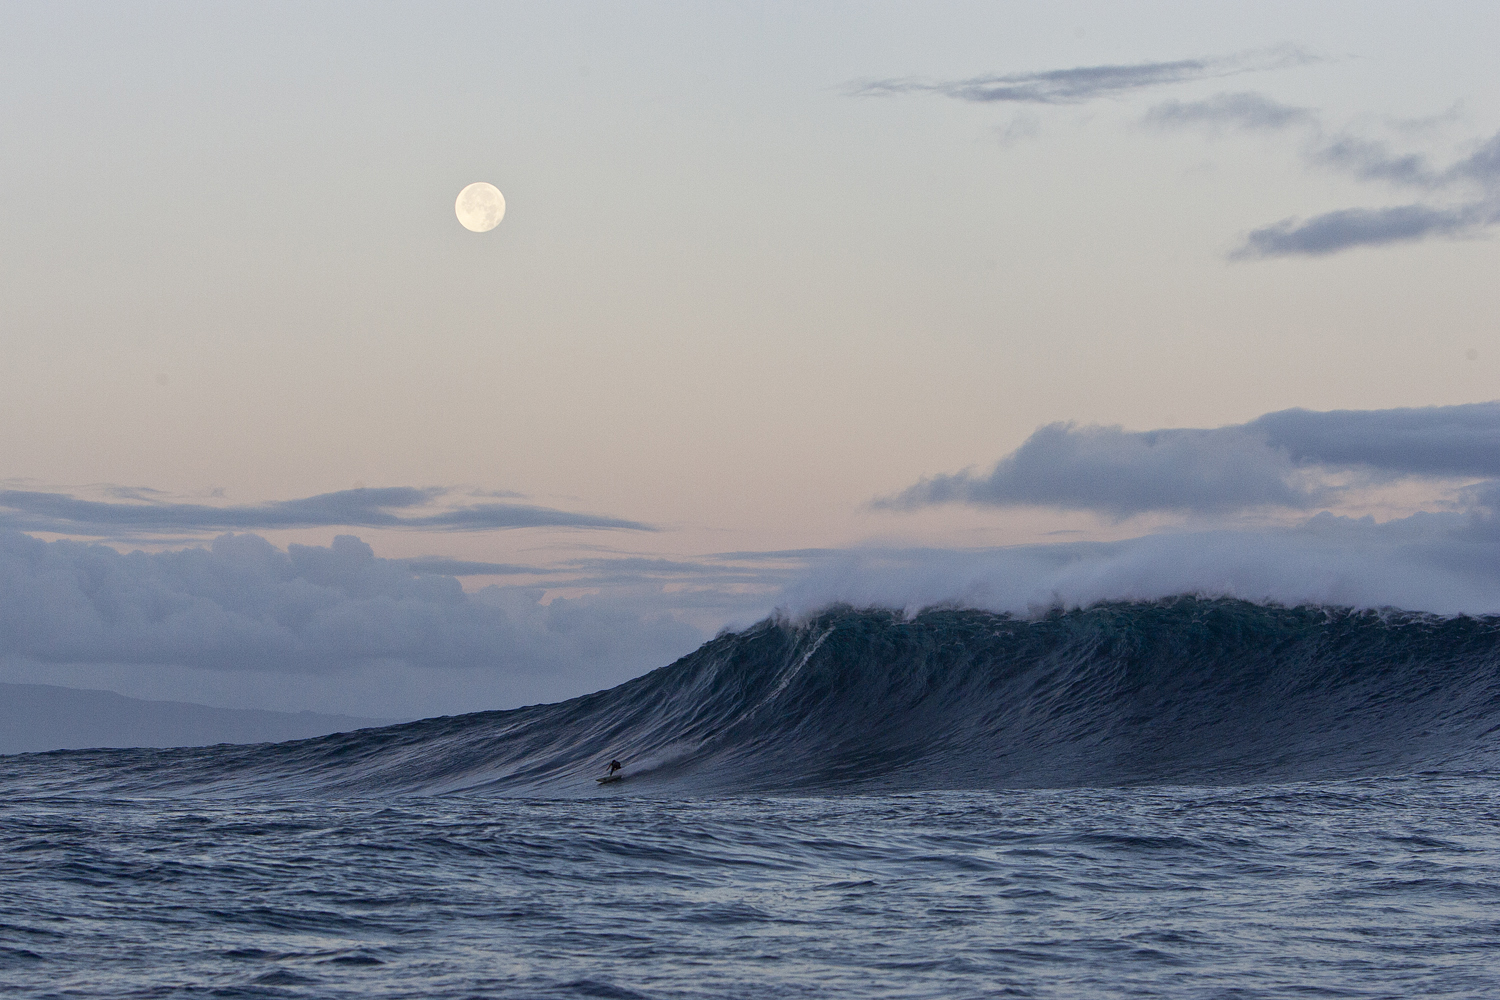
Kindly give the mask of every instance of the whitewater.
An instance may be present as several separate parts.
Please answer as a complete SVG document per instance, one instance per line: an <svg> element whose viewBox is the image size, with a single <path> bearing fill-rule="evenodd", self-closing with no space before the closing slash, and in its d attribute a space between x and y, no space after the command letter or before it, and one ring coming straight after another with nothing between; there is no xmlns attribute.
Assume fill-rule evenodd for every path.
<svg viewBox="0 0 1500 1000"><path fill-rule="evenodd" d="M1013 614L940 606L917 612L836 606L723 634L683 659L609 690L555 704L437 719L284 744L167 750L74 751L0 758L0 989L21 997L444 997L1491 996L1500 971L1494 946L1500 915L1500 619L1182 597ZM611 757L625 762L625 781L596 784Z"/></svg>

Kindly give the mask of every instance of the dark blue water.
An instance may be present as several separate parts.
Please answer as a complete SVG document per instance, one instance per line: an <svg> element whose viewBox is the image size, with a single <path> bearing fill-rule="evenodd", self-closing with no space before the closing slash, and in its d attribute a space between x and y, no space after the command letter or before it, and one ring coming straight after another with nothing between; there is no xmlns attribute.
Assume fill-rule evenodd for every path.
<svg viewBox="0 0 1500 1000"><path fill-rule="evenodd" d="M1097 608L1025 621L955 609L915 617L836 609L802 623L769 621L614 690L554 706L468 716L269 747L73 752L0 759L0 995L24 997L1381 997L1500 996L1500 622L1188 600ZM626 781L603 787L593 781L611 755L626 760Z"/></svg>

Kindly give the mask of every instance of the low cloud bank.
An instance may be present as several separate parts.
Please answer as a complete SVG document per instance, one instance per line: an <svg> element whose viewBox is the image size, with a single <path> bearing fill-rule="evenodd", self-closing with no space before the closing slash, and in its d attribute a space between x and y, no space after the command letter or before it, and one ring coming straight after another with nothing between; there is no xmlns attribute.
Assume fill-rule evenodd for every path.
<svg viewBox="0 0 1500 1000"><path fill-rule="evenodd" d="M1116 518L1157 511L1221 514L1260 508L1308 509L1333 502L1348 489L1330 477L1345 472L1370 481L1500 476L1500 401L1455 406L1364 411L1280 410L1245 424L1212 429L1169 429L1135 432L1116 427L1080 427L1064 423L1043 426L984 475L969 470L927 478L896 495L873 501L876 508L904 511L946 502L1000 507L1035 506L1094 511Z"/></svg>
<svg viewBox="0 0 1500 1000"><path fill-rule="evenodd" d="M695 648L705 634L661 609L632 602L631 595L540 603L541 589L512 587L465 594L453 576L419 575L403 561L380 559L358 538L340 535L330 547L291 545L284 552L255 535L221 535L211 546L149 554L69 541L44 542L20 533L0 532L0 659L9 665L5 680L45 683L64 676L70 685L120 688L112 678L191 672L198 690L190 699L224 703L234 685L217 685L204 675L267 675L259 690L278 685L318 689L320 709L390 717L476 710L576 695L659 666ZM386 684L395 673L404 677L398 698L360 684ZM175 696L143 681L124 693L156 697ZM315 707L294 701L265 707ZM78 666L105 665L89 673Z"/></svg>

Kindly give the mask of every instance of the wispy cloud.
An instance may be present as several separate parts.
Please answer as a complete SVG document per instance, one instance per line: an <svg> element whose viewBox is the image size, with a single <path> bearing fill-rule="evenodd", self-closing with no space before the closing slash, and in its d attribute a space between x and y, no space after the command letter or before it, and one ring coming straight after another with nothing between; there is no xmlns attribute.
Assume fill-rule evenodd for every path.
<svg viewBox="0 0 1500 1000"><path fill-rule="evenodd" d="M91 500L64 493L12 489L0 491L0 529L120 537L152 534L327 527L406 528L439 531L479 531L535 527L558 527L652 531L657 529L642 522L515 503L439 504L450 491L439 488L391 487L347 490L290 500L248 505L220 505L172 502L154 491L128 490L122 500Z"/></svg>
<svg viewBox="0 0 1500 1000"><path fill-rule="evenodd" d="M1151 108L1143 118L1146 123L1160 127L1192 127L1213 129L1236 128L1251 130L1279 130L1295 125L1317 122L1317 115L1309 109L1282 104L1259 93L1223 93L1203 100L1186 102L1173 100L1160 103Z"/></svg>
<svg viewBox="0 0 1500 1000"><path fill-rule="evenodd" d="M1241 246L1230 253L1230 259L1241 260L1299 255L1324 256L1361 246L1373 247L1420 240L1434 236L1456 236L1493 223L1496 218L1478 205L1452 209L1436 208L1419 203L1393 207L1369 209L1359 208L1336 210L1304 220L1291 218L1251 231Z"/></svg>
<svg viewBox="0 0 1500 1000"><path fill-rule="evenodd" d="M555 572L553 568L530 565L474 561L436 556L427 556L388 560L394 565L398 565L415 574L450 576L456 577L475 576L545 575Z"/></svg>
<svg viewBox="0 0 1500 1000"><path fill-rule="evenodd" d="M1415 153L1395 154L1386 143L1348 135L1336 137L1313 147L1308 153L1310 161L1351 175L1360 180L1383 182L1398 186L1437 188L1453 179L1434 170L1425 155Z"/></svg>
<svg viewBox="0 0 1500 1000"><path fill-rule="evenodd" d="M1163 62L1086 66L1033 72L994 74L949 81L897 78L862 82L849 87L850 95L872 97L919 93L933 93L963 101L985 103L1075 104L1154 87L1305 64L1315 59L1295 48L1278 49L1220 57L1195 58Z"/></svg>
<svg viewBox="0 0 1500 1000"><path fill-rule="evenodd" d="M1472 185L1492 193L1500 186L1500 132L1479 144L1474 152L1441 169L1434 166L1426 154L1393 152L1388 143L1347 135L1339 135L1315 142L1308 148L1307 157L1313 163L1345 172L1361 180L1383 182L1396 186L1436 190Z"/></svg>
<svg viewBox="0 0 1500 1000"><path fill-rule="evenodd" d="M1156 511L1218 514L1261 508L1309 509L1335 500L1341 491L1328 480L1332 471L1355 471L1378 479L1500 476L1500 401L1460 406L1370 411L1279 411L1242 425L1210 429L1169 429L1135 432L1116 427L1080 427L1064 423L1045 425L983 475L969 470L927 478L895 495L874 501L875 508L905 511L944 502L997 507L1033 506L1094 511L1118 518Z"/></svg>
<svg viewBox="0 0 1500 1000"><path fill-rule="evenodd" d="M1220 94L1200 101L1160 103L1147 112L1142 122L1159 127L1269 131L1296 128L1304 132L1303 158L1310 166L1342 173L1361 181L1427 192L1429 197L1449 194L1449 204L1422 202L1394 206L1342 208L1305 219L1289 218L1251 231L1229 257L1236 260L1292 256L1323 256L1358 247L1371 247L1474 234L1500 221L1500 132L1479 144L1473 153L1441 168L1426 153L1395 150L1386 142L1346 133L1330 133L1321 115L1312 110L1284 105L1256 93Z"/></svg>
<svg viewBox="0 0 1500 1000"><path fill-rule="evenodd" d="M1283 104L1258 92L1223 93L1195 101L1164 101L1149 108L1140 121L1157 128L1190 128L1212 131L1235 129L1251 131L1272 131L1296 128L1306 133L1303 155L1309 164L1345 173L1360 180L1434 191L1472 183L1488 191L1500 186L1500 132L1478 143L1473 152L1440 169L1426 152L1395 151L1389 142L1331 129L1321 113L1313 109Z"/></svg>
<svg viewBox="0 0 1500 1000"><path fill-rule="evenodd" d="M1392 149L1388 143L1360 135L1332 132L1317 109L1288 105L1256 92L1232 92L1195 100L1165 100L1148 109L1141 121L1154 127L1273 132L1296 130L1303 133L1303 156L1308 165L1345 174L1360 181L1425 191L1432 200L1395 206L1342 208L1306 218L1289 218L1251 230L1228 256L1231 261L1294 256L1325 256L1358 247L1376 247L1440 237L1464 237L1500 223L1500 132L1481 144L1473 153L1445 166L1436 165L1427 153ZM1237 55L1112 65L1085 66L1020 73L999 73L954 80L895 78L862 82L849 87L850 95L865 97L932 94L979 104L1073 105L1175 85L1303 65L1320 60L1292 46ZM1016 125L1002 132L1005 144L1015 140ZM1034 133L1035 122L1023 123Z"/></svg>

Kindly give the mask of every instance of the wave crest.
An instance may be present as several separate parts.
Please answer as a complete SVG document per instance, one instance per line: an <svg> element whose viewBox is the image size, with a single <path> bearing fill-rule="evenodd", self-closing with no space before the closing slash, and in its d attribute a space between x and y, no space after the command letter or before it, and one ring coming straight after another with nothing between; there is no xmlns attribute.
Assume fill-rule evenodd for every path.
<svg viewBox="0 0 1500 1000"><path fill-rule="evenodd" d="M1500 619L1265 606L1225 599L1180 598L1052 612L1034 620L964 608L934 609L915 615L837 606L799 620L778 617L714 639L686 658L615 688L562 703L446 718L272 746L163 751L69 752L5 760L0 778L38 791L88 788L123 793L375 794L458 791L537 795L614 793L835 792L1160 783L1235 784L1492 766L1500 726ZM602 790L591 780L612 756L625 760L627 780Z"/></svg>

